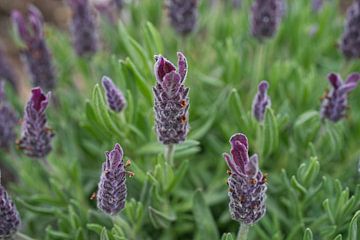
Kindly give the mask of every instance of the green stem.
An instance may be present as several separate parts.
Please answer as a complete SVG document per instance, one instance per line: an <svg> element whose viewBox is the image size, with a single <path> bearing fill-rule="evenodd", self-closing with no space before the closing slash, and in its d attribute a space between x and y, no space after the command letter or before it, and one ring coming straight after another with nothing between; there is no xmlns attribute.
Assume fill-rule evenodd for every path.
<svg viewBox="0 0 360 240"><path fill-rule="evenodd" d="M170 145L165 145L165 150L164 154L165 160L171 165L169 166L173 166L173 161L175 149L175 145L173 144L168 144Z"/></svg>
<svg viewBox="0 0 360 240"><path fill-rule="evenodd" d="M237 240L247 240L248 233L249 229L250 226L247 224L241 223L243 224L240 224L239 232L238 233Z"/></svg>
<svg viewBox="0 0 360 240"><path fill-rule="evenodd" d="M16 235L16 239L19 240L36 240L26 235L19 232L17 232Z"/></svg>

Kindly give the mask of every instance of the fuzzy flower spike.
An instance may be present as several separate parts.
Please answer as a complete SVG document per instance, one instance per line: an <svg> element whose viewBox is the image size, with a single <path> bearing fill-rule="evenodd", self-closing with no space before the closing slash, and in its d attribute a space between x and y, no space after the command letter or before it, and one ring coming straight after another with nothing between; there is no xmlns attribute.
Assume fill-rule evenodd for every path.
<svg viewBox="0 0 360 240"><path fill-rule="evenodd" d="M43 18L39 10L35 6L31 5L29 6L28 11L26 18L18 11L14 10L12 13L12 19L16 30L19 36L23 42L25 46L23 50L23 56L28 68L28 70L31 76L33 86L35 87L39 86L43 89L48 90L53 90L55 86L56 82L56 78L51 55L44 38L43 29Z"/></svg>
<svg viewBox="0 0 360 240"><path fill-rule="evenodd" d="M102 83L103 87L105 90L108 104L111 110L115 111L116 112L120 112L124 109L126 105L126 101L124 96L122 92L120 91L109 77L104 76L102 79Z"/></svg>
<svg viewBox="0 0 360 240"><path fill-rule="evenodd" d="M172 26L180 35L185 36L189 34L194 31L195 28L197 23L198 9L198 0L168 0L167 5L168 11L168 15L170 22Z"/></svg>
<svg viewBox="0 0 360 240"><path fill-rule="evenodd" d="M4 149L8 149L9 148L11 144L15 143L15 137L16 137L14 129L16 125L17 119L15 112L7 101L5 95L5 91L4 87L5 83L6 82L0 81L0 148Z"/></svg>
<svg viewBox="0 0 360 240"><path fill-rule="evenodd" d="M5 189L1 184L1 171L0 173L0 239L9 240L14 239L15 235L18 230L20 226L20 217L15 205L12 201L10 197Z"/></svg>
<svg viewBox="0 0 360 240"><path fill-rule="evenodd" d="M52 148L51 145L51 141L54 135L53 131L46 126L47 121L45 111L47 107L49 102L50 94L45 95L40 88L32 88L32 95L25 108L22 130L21 138L18 142L18 147L23 150L26 155L30 157L37 158L43 158L49 154Z"/></svg>
<svg viewBox="0 0 360 240"><path fill-rule="evenodd" d="M264 120L265 112L267 107L270 107L271 103L271 101L267 94L267 91L269 87L269 85L267 81L262 81L258 86L258 91L254 98L252 106L252 111L254 116L257 120L257 121L261 122Z"/></svg>
<svg viewBox="0 0 360 240"><path fill-rule="evenodd" d="M245 226L253 224L260 220L264 215L266 210L265 203L267 186L265 177L260 170L258 166L258 156L255 154L249 158L248 151L248 140L244 134L239 133L233 135L230 140L231 148L231 154L224 153L224 157L227 164L230 169L228 181L230 202L229 206L232 219L245 225Z"/></svg>
<svg viewBox="0 0 360 240"><path fill-rule="evenodd" d="M127 194L126 181L126 173L125 166L123 160L123 151L120 145L116 144L113 150L105 153L106 157L106 160L103 166L101 177L98 185L97 202L97 207L105 213L110 215L114 215L118 213L125 207L125 203Z"/></svg>
<svg viewBox="0 0 360 240"><path fill-rule="evenodd" d="M157 82L155 87L153 89L155 97L154 107L155 113L155 126L157 135L160 142L166 145L177 144L183 142L187 135L189 129L188 124L188 116L189 102L188 95L189 89L184 86L184 82L187 74L187 62L185 56L180 52L177 54L178 58L178 69L169 61L160 55L155 56L156 63L154 69Z"/></svg>
<svg viewBox="0 0 360 240"><path fill-rule="evenodd" d="M355 0L353 4L348 8L347 14L344 32L342 36L341 43L341 49L346 58L351 59L353 59L360 58L360 0Z"/></svg>
<svg viewBox="0 0 360 240"><path fill-rule="evenodd" d="M72 11L72 20L70 28L73 40L73 44L76 52L78 56L85 56L89 57L93 55L97 51L98 39L96 25L96 20L90 4L88 0L68 0L70 7Z"/></svg>
<svg viewBox="0 0 360 240"><path fill-rule="evenodd" d="M255 0L253 4L251 9L252 13L251 22L251 27L252 35L258 39L261 40L266 38L270 38L275 35L281 21L284 11L284 5L283 0Z"/></svg>
<svg viewBox="0 0 360 240"><path fill-rule="evenodd" d="M325 96L323 100L320 112L322 117L330 120L331 121L336 122L340 120L346 116L346 111L348 107L348 102L347 98L349 93L356 88L360 80L360 73L356 73L350 74L344 83L340 76L332 72L328 77L330 83L332 88Z"/></svg>

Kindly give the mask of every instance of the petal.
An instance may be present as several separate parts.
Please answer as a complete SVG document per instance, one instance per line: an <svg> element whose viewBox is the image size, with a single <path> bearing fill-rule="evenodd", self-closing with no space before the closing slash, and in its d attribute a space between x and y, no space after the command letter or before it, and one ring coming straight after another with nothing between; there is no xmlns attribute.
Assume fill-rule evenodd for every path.
<svg viewBox="0 0 360 240"><path fill-rule="evenodd" d="M231 171L237 174L238 174L242 175L243 174L239 171L237 166L233 159L229 154L225 153L224 152L223 156L227 164Z"/></svg>
<svg viewBox="0 0 360 240"><path fill-rule="evenodd" d="M258 171L258 156L259 155L255 154L250 157L249 162L246 166L246 174L252 177L255 177L257 175Z"/></svg>
<svg viewBox="0 0 360 240"><path fill-rule="evenodd" d="M177 53L178 61L178 73L179 73L181 77L181 81L182 83L185 79L187 74L188 67L186 57L182 54L184 53L179 52Z"/></svg>
<svg viewBox="0 0 360 240"><path fill-rule="evenodd" d="M176 70L175 66L169 61L160 55L156 55L155 58L156 62L154 66L154 71L157 81L161 82L166 74Z"/></svg>
<svg viewBox="0 0 360 240"><path fill-rule="evenodd" d="M339 75L334 73L330 73L332 74L329 74L328 79L332 86L336 89L338 88L343 84L341 79Z"/></svg>
<svg viewBox="0 0 360 240"><path fill-rule="evenodd" d="M248 141L247 137L244 134L240 133L236 133L238 134L234 134L230 139L230 142L233 146L237 140L238 141L243 144L247 149L248 147Z"/></svg>
<svg viewBox="0 0 360 240"><path fill-rule="evenodd" d="M166 93L169 98L172 97L174 97L178 92L179 91L181 78L179 74L174 71L171 72L166 74L163 80L162 86Z"/></svg>
<svg viewBox="0 0 360 240"><path fill-rule="evenodd" d="M358 83L360 80L360 73L353 73L349 75L347 79L346 83Z"/></svg>

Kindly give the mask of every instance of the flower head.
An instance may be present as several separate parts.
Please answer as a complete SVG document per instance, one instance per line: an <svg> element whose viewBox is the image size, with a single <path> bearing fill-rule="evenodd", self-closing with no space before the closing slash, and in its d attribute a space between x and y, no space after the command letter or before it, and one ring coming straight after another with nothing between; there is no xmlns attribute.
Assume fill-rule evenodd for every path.
<svg viewBox="0 0 360 240"><path fill-rule="evenodd" d="M103 166L101 177L98 185L97 202L97 207L104 212L110 215L114 215L118 213L125 207L125 203L127 194L126 181L126 173L125 166L123 160L123 150L119 144L115 144L114 150L105 153L106 157L106 160Z"/></svg>
<svg viewBox="0 0 360 240"><path fill-rule="evenodd" d="M331 85L332 89L328 92L323 100L320 113L322 117L330 120L331 121L336 122L345 117L347 108L347 101L348 103L347 97L348 93L355 89L358 84L360 80L360 73L356 73L350 74L345 82L343 82L340 76L334 73L332 73L327 77Z"/></svg>
<svg viewBox="0 0 360 240"><path fill-rule="evenodd" d="M346 58L360 58L360 0L356 0L349 8L347 12L347 16L345 26L344 33L343 33L340 46L342 51Z"/></svg>
<svg viewBox="0 0 360 240"><path fill-rule="evenodd" d="M8 149L11 144L14 143L15 139L15 134L14 129L16 125L17 118L15 113L8 102L6 101L4 88L5 82L1 81L0 82L0 148L7 149Z"/></svg>
<svg viewBox="0 0 360 240"><path fill-rule="evenodd" d="M259 39L268 38L272 37L276 32L281 21L284 10L284 5L283 0L255 0L252 6L252 14L251 23L252 23L251 27L253 36Z"/></svg>
<svg viewBox="0 0 360 240"><path fill-rule="evenodd" d="M262 122L264 119L265 112L267 107L270 107L271 103L271 101L267 94L267 91L269 87L269 85L267 81L261 81L258 86L258 91L254 98L252 106L252 111L255 118L260 122Z"/></svg>
<svg viewBox="0 0 360 240"><path fill-rule="evenodd" d="M105 90L107 98L107 101L110 108L111 109L116 112L121 112L124 108L126 105L126 101L123 94L116 86L111 79L105 76L102 79L102 83L103 87Z"/></svg>
<svg viewBox="0 0 360 240"><path fill-rule="evenodd" d="M168 0L168 5L167 3L168 10L168 14L170 21L171 24L176 31L180 34L184 36L185 36L191 33L195 29L197 21L198 9L198 0Z"/></svg>
<svg viewBox="0 0 360 240"><path fill-rule="evenodd" d="M72 32L73 43L76 53L80 56L92 56L97 50L98 41L96 25L95 17L92 11L90 4L88 0L68 0L70 7L72 11L72 22L70 28L71 34Z"/></svg>
<svg viewBox="0 0 360 240"><path fill-rule="evenodd" d="M172 63L160 55L155 56L156 63L155 64L154 70L157 82L155 87L153 89L155 97L154 109L155 111L155 126L158 138L158 140L164 144L176 144L184 141L188 132L188 116L189 102L188 95L189 89L184 86L184 82L187 74L187 62L185 56L179 52L178 54L178 71Z"/></svg>
<svg viewBox="0 0 360 240"><path fill-rule="evenodd" d="M20 226L20 217L15 205L12 201L10 197L3 186L0 183L0 239L13 239L13 238L15 234L18 230Z"/></svg>
<svg viewBox="0 0 360 240"><path fill-rule="evenodd" d="M319 12L323 6L324 2L323 0L312 0L312 10L315 12Z"/></svg>
<svg viewBox="0 0 360 240"><path fill-rule="evenodd" d="M52 90L55 86L56 80L55 73L50 52L48 48L44 39L43 28L43 19L41 13L35 6L31 5L29 6L27 16L24 17L19 11L14 10L12 13L12 19L18 34L25 46L23 50L23 58L26 64L31 77L33 86L42 88L48 90Z"/></svg>
<svg viewBox="0 0 360 240"><path fill-rule="evenodd" d="M25 108L22 130L21 138L18 142L18 147L23 150L26 155L30 157L38 158L42 158L46 156L52 149L51 145L51 141L55 134L46 125L47 120L45 115L45 111L48 105L50 94L45 95L40 88L32 88L32 97L28 102Z"/></svg>
<svg viewBox="0 0 360 240"><path fill-rule="evenodd" d="M266 210L265 206L266 192L267 188L266 179L263 175L258 166L258 156L255 154L249 158L248 151L248 140L244 134L235 134L230 138L231 150L231 154L224 153L224 157L226 162L230 169L230 175L228 179L229 193L230 202L229 206L232 219L245 224L252 224L261 219L264 215Z"/></svg>

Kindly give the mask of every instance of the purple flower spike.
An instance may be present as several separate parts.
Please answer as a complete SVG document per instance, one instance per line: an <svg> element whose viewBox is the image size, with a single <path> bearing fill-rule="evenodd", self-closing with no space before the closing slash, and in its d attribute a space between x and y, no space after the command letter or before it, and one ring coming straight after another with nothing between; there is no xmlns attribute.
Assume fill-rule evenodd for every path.
<svg viewBox="0 0 360 240"><path fill-rule="evenodd" d="M283 0L255 0L252 6L252 16L251 20L252 24L251 28L253 36L260 40L265 38L269 38L275 35L276 32L281 21L284 10L284 5Z"/></svg>
<svg viewBox="0 0 360 240"><path fill-rule="evenodd" d="M105 213L110 215L114 215L118 213L125 207L125 203L127 194L126 181L126 173L125 166L123 160L123 150L119 144L115 144L114 149L110 152L105 152L106 160L104 164L99 184L98 183L97 203L97 207Z"/></svg>
<svg viewBox="0 0 360 240"><path fill-rule="evenodd" d="M349 75L346 82L344 83L339 75L335 74L336 73L332 73L327 77L330 83L332 88L326 95L323 100L320 113L322 117L330 120L336 122L340 120L346 116L347 105L348 99L347 101L347 96L349 92L356 88L360 80L360 73L354 73Z"/></svg>
<svg viewBox="0 0 360 240"><path fill-rule="evenodd" d="M121 112L124 108L126 105L126 101L123 94L115 85L111 79L105 76L102 79L102 83L103 87L105 90L107 98L108 106L109 104L110 109L116 112Z"/></svg>
<svg viewBox="0 0 360 240"><path fill-rule="evenodd" d="M18 11L14 10L12 13L12 19L18 34L25 46L23 50L23 58L27 66L29 73L31 77L33 86L35 87L39 86L43 89L50 90L54 89L56 81L55 73L52 61L52 57L46 43L44 39L43 28L43 20L42 16L40 12L35 6L31 5L28 9L27 17L25 17Z"/></svg>
<svg viewBox="0 0 360 240"><path fill-rule="evenodd" d="M0 148L4 149L8 149L9 148L11 144L15 142L15 134L14 129L16 125L17 119L16 115L14 111L11 107L9 103L6 101L4 87L5 83L2 81L0 81Z"/></svg>
<svg viewBox="0 0 360 240"><path fill-rule="evenodd" d="M18 230L20 226L20 217L15 205L12 201L10 197L3 186L0 183L0 239L14 239L14 236Z"/></svg>
<svg viewBox="0 0 360 240"><path fill-rule="evenodd" d="M177 54L178 58L178 71L176 71L176 67L169 61L160 55L155 57L156 62L155 65L154 70L157 82L156 86L153 89L155 97L154 107L155 113L155 126L159 142L167 145L180 143L184 141L187 135L189 129L188 124L188 116L189 102L188 95L189 89L184 86L184 82L187 74L187 62L185 56L180 52Z"/></svg>
<svg viewBox="0 0 360 240"><path fill-rule="evenodd" d="M229 193L228 193L230 200L229 208L232 219L245 224L253 224L262 218L266 211L265 203L267 186L266 182L266 178L258 168L258 156L255 154L249 158L248 153L248 142L245 135L240 133L232 136L230 140L231 148L231 154L224 153L225 160L230 169L230 175L228 179Z"/></svg>
<svg viewBox="0 0 360 240"><path fill-rule="evenodd" d="M185 36L189 34L194 31L195 28L197 23L198 7L198 0L168 0L168 4L167 4L170 23L173 27L180 35Z"/></svg>
<svg viewBox="0 0 360 240"><path fill-rule="evenodd" d="M345 57L349 59L355 58L360 58L360 1L358 0L357 0L348 8L347 15L344 32L342 36L341 43L341 49Z"/></svg>
<svg viewBox="0 0 360 240"><path fill-rule="evenodd" d="M271 103L271 101L267 94L267 92L269 85L267 81L261 81L259 85L258 86L258 91L254 98L252 106L252 111L255 118L260 122L261 122L264 120L265 112L267 107L270 107Z"/></svg>
<svg viewBox="0 0 360 240"><path fill-rule="evenodd" d="M71 34L72 32L73 44L76 52L78 56L89 57L96 53L97 49L98 39L96 25L95 17L88 0L68 0L70 6L72 10L72 22L70 28Z"/></svg>
<svg viewBox="0 0 360 240"><path fill-rule="evenodd" d="M50 94L44 95L40 88L32 88L32 97L28 102L25 108L21 139L18 142L18 147L23 150L26 155L30 157L37 158L42 158L49 154L52 148L51 145L51 140L55 134L46 125L47 120L45 115L45 111L48 105Z"/></svg>

